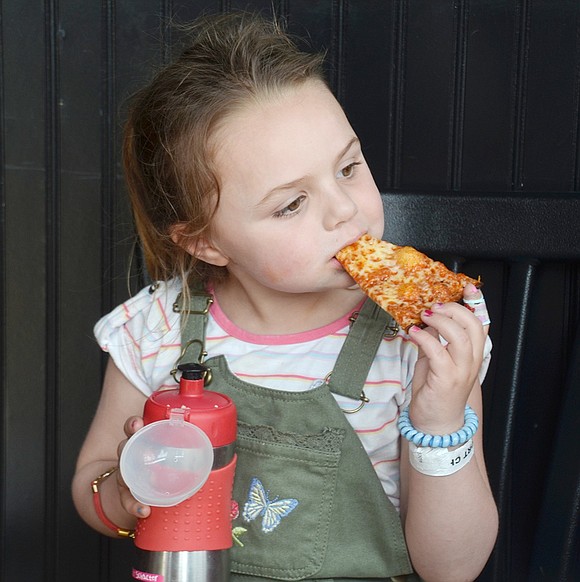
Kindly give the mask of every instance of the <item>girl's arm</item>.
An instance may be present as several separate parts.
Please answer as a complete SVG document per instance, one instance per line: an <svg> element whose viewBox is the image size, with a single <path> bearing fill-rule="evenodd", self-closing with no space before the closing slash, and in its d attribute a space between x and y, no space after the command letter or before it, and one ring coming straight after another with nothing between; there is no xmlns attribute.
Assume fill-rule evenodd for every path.
<svg viewBox="0 0 580 582"><path fill-rule="evenodd" d="M119 451L122 445L130 435L143 426L141 418L146 397L131 384L110 359L107 366L100 400L97 411L78 457L72 488L73 501L81 517L92 527L103 534L114 536L114 532L105 526L95 512L91 482L110 468L118 466ZM148 507L140 505L131 495L117 471L100 484L99 491L104 512L108 519L121 528L132 529L135 525L137 516L146 517L150 511Z"/></svg>
<svg viewBox="0 0 580 582"><path fill-rule="evenodd" d="M447 304L433 309L423 320L432 328L410 332L421 351L413 382L413 395L409 412L412 425L426 434L448 434L456 431L463 425L465 402L469 404L480 418L479 428L473 439L475 452L470 462L454 474L445 476L428 476L417 471L409 463L408 440L401 438L401 512L407 544L414 569L427 582L473 581L484 567L493 548L497 534L498 520L497 510L486 473L483 451L482 427L483 423L481 389L477 374L480 366L487 329L482 328L481 322L460 304ZM439 333L448 340L448 345L442 345L438 338Z"/></svg>

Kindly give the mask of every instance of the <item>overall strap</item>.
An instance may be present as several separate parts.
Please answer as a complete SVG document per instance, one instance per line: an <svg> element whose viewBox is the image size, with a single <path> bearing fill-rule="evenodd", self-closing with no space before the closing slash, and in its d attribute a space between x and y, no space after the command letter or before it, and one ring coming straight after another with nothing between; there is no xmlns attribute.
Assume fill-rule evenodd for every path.
<svg viewBox="0 0 580 582"><path fill-rule="evenodd" d="M391 316L370 299L367 299L354 319L353 323L337 359L336 363L328 381L329 389L334 393L354 399L366 401L362 390L380 343L384 337L394 337L399 330Z"/></svg>
<svg viewBox="0 0 580 582"><path fill-rule="evenodd" d="M211 294L202 290L191 289L189 293L189 305L184 305L183 293L179 294L173 306L173 311L181 313L181 353L178 363L183 362L190 362L201 363L206 354L205 349L205 343L206 329L209 316L209 308L213 302L213 298Z"/></svg>

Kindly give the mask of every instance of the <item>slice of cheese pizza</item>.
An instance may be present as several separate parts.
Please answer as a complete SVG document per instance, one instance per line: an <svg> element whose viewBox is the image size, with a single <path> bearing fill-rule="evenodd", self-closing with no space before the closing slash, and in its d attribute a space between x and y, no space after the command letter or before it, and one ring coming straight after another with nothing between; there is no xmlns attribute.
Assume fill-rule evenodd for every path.
<svg viewBox="0 0 580 582"><path fill-rule="evenodd" d="M465 275L452 272L442 263L434 260L410 246L398 246L375 238L369 235L365 235L357 241L338 252L336 257L348 273L367 295L392 316L402 329L407 330L413 325L423 325L420 316L421 312L438 302L444 303L461 300L464 286L470 282L479 287L480 282Z"/></svg>

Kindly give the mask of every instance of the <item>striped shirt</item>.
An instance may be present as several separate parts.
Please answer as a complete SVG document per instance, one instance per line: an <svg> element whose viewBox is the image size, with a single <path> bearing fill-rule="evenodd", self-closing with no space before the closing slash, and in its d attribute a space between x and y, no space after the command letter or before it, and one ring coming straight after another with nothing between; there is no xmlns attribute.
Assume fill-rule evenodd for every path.
<svg viewBox="0 0 580 582"><path fill-rule="evenodd" d="M326 326L301 333L285 335L256 335L239 328L229 320L215 299L210 309L206 335L206 350L209 357L224 355L231 372L244 381L277 390L306 391L319 384L331 371L349 330L349 314ZM180 315L171 309L181 288L179 280L160 283L154 291L146 288L101 319L95 327L95 335L102 349L108 352L121 372L146 396L161 388L176 388L170 373L180 355ZM347 417L361 441L387 494L395 506L399 507L399 433L396 425L400 410L408 404L413 371L417 356L417 348L403 332L393 338L386 338L382 341L364 386L365 395L371 400L358 412ZM340 395L333 395L340 407L347 410L353 408L353 401Z"/></svg>

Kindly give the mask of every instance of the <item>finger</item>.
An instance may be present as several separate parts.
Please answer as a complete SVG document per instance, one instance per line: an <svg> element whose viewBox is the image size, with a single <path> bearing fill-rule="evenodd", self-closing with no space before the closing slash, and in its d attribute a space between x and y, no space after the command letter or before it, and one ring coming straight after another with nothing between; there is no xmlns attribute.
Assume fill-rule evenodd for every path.
<svg viewBox="0 0 580 582"><path fill-rule="evenodd" d="M433 310L426 310L422 315L423 321L435 329L444 340L448 354L456 365L469 365L483 354L483 347L485 340L485 334L479 321L467 310L458 304L450 303L448 304L438 304L433 306Z"/></svg>
<svg viewBox="0 0 580 582"><path fill-rule="evenodd" d="M123 507L129 514L139 518L144 518L149 516L151 510L150 507L142 503L135 498L123 478L121 471L117 471L117 485L119 490L120 500Z"/></svg>
<svg viewBox="0 0 580 582"><path fill-rule="evenodd" d="M120 500L123 507L128 513L138 518L144 518L148 517L151 511L150 506L143 504L133 497L131 492L122 479L120 479L118 483L120 495Z"/></svg>
<svg viewBox="0 0 580 582"><path fill-rule="evenodd" d="M454 302L445 304L437 304L432 308L434 312L446 315L466 330L472 339L485 341L485 338L488 332L489 325L482 325L482 321L469 309L467 309L459 303ZM482 304L485 309L485 301ZM478 301L482 299L480 297Z"/></svg>
<svg viewBox="0 0 580 582"><path fill-rule="evenodd" d="M144 518L150 516L151 508L135 499L123 478L121 471L117 471L117 486L119 490L120 500L123 507L128 513L138 518ZM139 416L132 416L125 421L124 428L124 432L128 438L120 442L117 448L118 457L120 458L123 450L129 438L144 426L143 418Z"/></svg>
<svg viewBox="0 0 580 582"><path fill-rule="evenodd" d="M491 322L484 297L481 291L472 284L467 284L464 290L463 304L475 315L486 329L487 330Z"/></svg>
<svg viewBox="0 0 580 582"><path fill-rule="evenodd" d="M418 349L418 359L426 356L423 349L422 345L423 341L415 341L416 337L416 332L419 331L424 334L429 335L433 337L435 341L440 342L438 331L433 328L428 326L420 327L416 326L412 326L408 331L411 340L417 345Z"/></svg>
<svg viewBox="0 0 580 582"><path fill-rule="evenodd" d="M126 440L121 441L118 446L117 449L117 455L119 459L120 459L122 452L128 440L129 439L124 439Z"/></svg>
<svg viewBox="0 0 580 582"><path fill-rule="evenodd" d="M443 426L453 426L451 432L457 429L457 418L461 418L467 396L466 388L469 383L467 379L462 379L464 374L458 372L457 367L453 362L448 351L438 338L429 333L429 328L422 329L417 326L412 326L409 331L411 339L419 348L423 360L417 362L413 379L413 397L411 401L414 412L412 417L422 419L419 423L423 430L432 425L438 427L435 433L442 433L439 429Z"/></svg>
<svg viewBox="0 0 580 582"><path fill-rule="evenodd" d="M144 426L143 418L138 416L132 416L127 419L124 426L124 431L127 437L130 437L141 428Z"/></svg>
<svg viewBox="0 0 580 582"><path fill-rule="evenodd" d="M144 426L144 422L142 417L137 416L133 416L128 418L125 422L124 427L124 431L127 437L129 438ZM117 451L118 457L120 458L123 449L128 439L125 439L118 444Z"/></svg>
<svg viewBox="0 0 580 582"><path fill-rule="evenodd" d="M443 316L452 321L457 323L460 327L466 329L469 333L476 332L478 336L483 336L483 327L481 322L472 311L459 303L452 302L450 303L437 303L432 306L430 310L426 310L425 314L431 313ZM423 321L431 325L433 321L437 321L441 325L445 324L438 319L434 320L423 317Z"/></svg>
<svg viewBox="0 0 580 582"><path fill-rule="evenodd" d="M439 337L439 333L435 327L427 327L422 329L417 326L412 326L409 331L411 339L419 347L419 357L425 357L429 362L429 367L436 375L443 374L447 368L448 364L452 363L446 344L442 343ZM433 317L434 316L426 316L425 319Z"/></svg>

